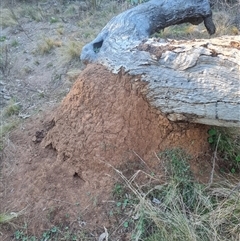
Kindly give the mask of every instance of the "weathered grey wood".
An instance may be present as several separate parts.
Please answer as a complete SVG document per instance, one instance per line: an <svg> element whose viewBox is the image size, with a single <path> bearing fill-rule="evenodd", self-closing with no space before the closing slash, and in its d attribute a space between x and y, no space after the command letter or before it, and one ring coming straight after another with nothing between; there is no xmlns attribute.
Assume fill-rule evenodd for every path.
<svg viewBox="0 0 240 241"><path fill-rule="evenodd" d="M122 67L131 75L142 75L141 79L136 78L136 82L132 83L134 87L140 81L146 81L147 84L143 93L151 104L157 108L168 117L171 121L184 121L214 125L232 127L240 127L240 36L224 36L222 37L205 40L183 41L149 39L138 46L130 49L123 49L119 52L115 50L114 54L106 60L100 59L98 60L105 65L113 72L118 73Z"/></svg>
<svg viewBox="0 0 240 241"><path fill-rule="evenodd" d="M240 36L225 36L218 38L187 41L181 41L157 39L148 38L149 32L142 35L141 38L137 38L140 34L136 31L130 36L128 30L124 36L124 29L121 30L123 34L117 36L114 34L117 27L111 24L116 20L112 20L104 29L96 39L84 48L81 56L83 60L99 63L106 66L114 73L118 73L122 68L131 75L142 76L132 83L133 88L137 88L139 82L146 81L145 89L141 91L151 105L155 107L173 121L185 121L213 125L232 127L240 127ZM96 48L93 57L91 53L91 46L99 40L103 41L100 47L95 45ZM181 0L167 1L172 4L178 2L180 4ZM196 3L205 1L194 1ZM132 25L132 30L136 28ZM166 1L159 1L165 3Z"/></svg>
<svg viewBox="0 0 240 241"><path fill-rule="evenodd" d="M152 34L169 26L186 22L189 22L193 24L199 24L203 21L210 35L211 34L215 33L215 27L212 20L212 12L208 0L151 0L126 11L113 18L102 30L95 39L84 47L81 54L81 59L85 62L93 62L100 58L103 58L102 53L107 58L109 54L113 54L115 48L127 48L148 37Z"/></svg>
<svg viewBox="0 0 240 241"><path fill-rule="evenodd" d="M230 37L232 36L222 36L224 37L207 40L183 41L172 41L164 43L160 43L150 39L145 43L158 49L165 49L162 53L160 57L150 53L148 59L150 65L144 65L139 62L125 69L132 75L141 74L143 79L147 82L145 93L150 103L166 114L169 119L173 121L184 121L214 125L232 127L240 127L240 36ZM129 64L129 61L125 66Z"/></svg>

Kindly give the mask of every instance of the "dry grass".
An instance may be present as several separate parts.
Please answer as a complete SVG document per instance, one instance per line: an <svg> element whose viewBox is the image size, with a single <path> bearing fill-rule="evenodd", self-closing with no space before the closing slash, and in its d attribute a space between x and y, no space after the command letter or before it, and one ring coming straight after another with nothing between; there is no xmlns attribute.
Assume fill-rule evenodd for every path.
<svg viewBox="0 0 240 241"><path fill-rule="evenodd" d="M61 50L63 61L68 62L72 60L79 60L79 58L83 44L81 42L77 41L68 41L67 43L62 46Z"/></svg>
<svg viewBox="0 0 240 241"><path fill-rule="evenodd" d="M89 0L89 5L90 3L91 8L96 9L101 5L102 0Z"/></svg>
<svg viewBox="0 0 240 241"><path fill-rule="evenodd" d="M10 10L6 8L0 8L0 26L4 28L11 26L17 25L17 22L14 16Z"/></svg>
<svg viewBox="0 0 240 241"><path fill-rule="evenodd" d="M82 19L78 22L79 32L78 36L79 40L85 44L86 43L93 40L96 36L101 30L108 22L111 18L115 16L119 13L125 10L126 10L127 6L123 5L124 6L118 6L116 2L117 1L111 1L103 7L101 11L93 10L88 11L84 17L83 19Z"/></svg>
<svg viewBox="0 0 240 241"><path fill-rule="evenodd" d="M11 68L11 64L10 49L8 44L2 43L1 42L0 49L0 71L1 71L3 75L7 76L8 75Z"/></svg>
<svg viewBox="0 0 240 241"><path fill-rule="evenodd" d="M240 129L238 128L230 128L212 127L208 132L209 136L208 141L213 149L216 150L216 158L220 158L222 166L221 168L226 171L229 171L233 173L238 172L240 172L240 141L239 143L240 137Z"/></svg>
<svg viewBox="0 0 240 241"><path fill-rule="evenodd" d="M22 4L20 8L17 9L16 14L20 17L18 18L22 17L26 17L32 20L39 22L43 20L44 16L42 9L39 7L35 7L32 5L26 4Z"/></svg>
<svg viewBox="0 0 240 241"><path fill-rule="evenodd" d="M38 53L42 55L44 54L48 54L52 52L52 50L56 47L60 47L62 46L62 42L58 40L52 38L44 37L42 41L39 42L37 46L36 53Z"/></svg>
<svg viewBox="0 0 240 241"><path fill-rule="evenodd" d="M79 32L75 35L73 37L69 38L70 40L65 43L60 50L61 58L62 56L62 61L66 63L72 60L79 60L80 53L83 46L88 42L92 41L101 30L104 26L116 13L121 12L119 11L121 10L116 8L116 2L109 2L102 11L92 10L86 13L85 17L80 21L78 22ZM59 35L60 33L61 35L61 29L60 31Z"/></svg>
<svg viewBox="0 0 240 241"><path fill-rule="evenodd" d="M211 0L209 1L211 5L213 8L218 10L227 9L235 8L236 6L240 4L239 0Z"/></svg>
<svg viewBox="0 0 240 241"><path fill-rule="evenodd" d="M240 34L239 26L237 26L237 23L233 20L236 18L234 17L238 15L237 9L239 8L240 10L240 7L236 8L232 8L228 7L228 9L225 5L225 8L220 9L216 10L213 10L213 20L216 26L216 32L213 36L232 35L236 35ZM203 23L197 26L185 23L185 24L171 26L166 28L162 31L159 33L154 34L154 36L164 38L168 38L175 39L173 38L182 39L186 39L205 38L209 38L209 35Z"/></svg>
<svg viewBox="0 0 240 241"><path fill-rule="evenodd" d="M153 36L162 38L179 39L186 39L203 38L207 38L208 36L207 30L205 28L202 24L198 26L193 25L185 23L185 24L171 26L166 28L162 31L158 33L153 34Z"/></svg>
<svg viewBox="0 0 240 241"><path fill-rule="evenodd" d="M64 15L69 17L73 16L77 16L79 13L79 6L75 4L70 4L70 6L69 4L64 12Z"/></svg>
<svg viewBox="0 0 240 241"><path fill-rule="evenodd" d="M9 116L17 115L19 112L21 108L20 105L20 103L15 101L12 99L11 99L8 104L4 109L3 112L6 117L11 117Z"/></svg>
<svg viewBox="0 0 240 241"><path fill-rule="evenodd" d="M22 17L28 18L30 19L38 22L43 20L43 11L39 8L33 7L32 5L22 4L21 7L16 7L10 4L9 4L7 8L1 8L0 11L0 26L2 26L4 28L11 26L17 25L19 24L18 19L20 19Z"/></svg>
<svg viewBox="0 0 240 241"><path fill-rule="evenodd" d="M56 30L56 31L59 35L63 35L64 33L64 27L60 25Z"/></svg>
<svg viewBox="0 0 240 241"><path fill-rule="evenodd" d="M81 69L70 69L67 73L67 77L68 77L70 81L75 81L78 77L82 71Z"/></svg>
<svg viewBox="0 0 240 241"><path fill-rule="evenodd" d="M14 101L14 99L11 99L8 103L8 105L1 110L0 114L1 118L0 131L0 151L2 151L8 139L9 133L18 126L19 122L18 114L19 114L21 107L19 102Z"/></svg>
<svg viewBox="0 0 240 241"><path fill-rule="evenodd" d="M219 12L214 12L213 19L216 26L216 34L217 36L228 35L236 35L240 33L238 29L234 24L233 22L233 18L231 12L223 11L217 11Z"/></svg>
<svg viewBox="0 0 240 241"><path fill-rule="evenodd" d="M135 173L132 178L128 179L118 170L113 169L119 174L126 186L139 201L132 214L134 225L133 240L156 241L162 240L167 241L179 240L180 241L234 241L239 240L240 228L240 196L239 194L240 184L232 183L225 179L221 182L217 182L210 186L201 185L195 182L193 178L187 161L188 157L181 150L177 149L168 151L160 155L159 160L164 161L167 172L166 181L160 180L158 185L141 188L135 181L140 172Z"/></svg>
<svg viewBox="0 0 240 241"><path fill-rule="evenodd" d="M19 123L19 119L15 118L9 118L7 119L8 123L3 123L3 119L2 122L0 126L0 151L2 151L4 147L6 142L7 142L8 136L11 131L17 127Z"/></svg>

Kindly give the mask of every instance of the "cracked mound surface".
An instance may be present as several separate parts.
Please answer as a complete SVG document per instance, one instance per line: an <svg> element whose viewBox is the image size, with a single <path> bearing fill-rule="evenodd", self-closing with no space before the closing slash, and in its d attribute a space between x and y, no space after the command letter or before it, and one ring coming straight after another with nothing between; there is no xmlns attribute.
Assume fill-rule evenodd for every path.
<svg viewBox="0 0 240 241"><path fill-rule="evenodd" d="M161 176L161 163L154 153L172 147L181 147L195 157L203 154L208 150L207 137L207 126L192 124L180 124L172 123L157 110L150 106L142 94L146 89L146 85L140 81L138 76L130 76L122 72L117 75L112 74L105 67L98 65L88 65L74 85L59 107L50 114L46 113L29 121L20 129L14 132L11 137L12 144L7 147L5 151L8 155L9 162L4 161L5 189L1 197L5 210L18 211L25 209L29 214L30 225L33 231L38 232L45 229L47 224L54 224L64 222L74 223L80 217L89 226L99 227L104 225L108 227L114 225L114 220L107 215L109 204L105 201L109 200L112 186L116 181L117 175L106 163L122 170L124 174L129 175L145 166Z"/></svg>
<svg viewBox="0 0 240 241"><path fill-rule="evenodd" d="M100 165L99 161L106 161L116 165L132 156L132 151L137 152L140 156L145 157L153 152L177 146L181 147L191 154L197 155L206 149L207 127L202 125L180 124L173 124L158 111L151 107L143 97L142 92L145 91L145 85L138 81L138 77L132 77L122 73L115 75L111 74L108 70L101 66L95 65L90 65L82 74L55 114L53 120L55 125L48 133L43 142L44 147L50 146L58 152L58 161L69 163L74 163L74 172L79 171L83 177L87 179L84 174L86 170L96 168ZM77 165L79 169L75 169Z"/></svg>

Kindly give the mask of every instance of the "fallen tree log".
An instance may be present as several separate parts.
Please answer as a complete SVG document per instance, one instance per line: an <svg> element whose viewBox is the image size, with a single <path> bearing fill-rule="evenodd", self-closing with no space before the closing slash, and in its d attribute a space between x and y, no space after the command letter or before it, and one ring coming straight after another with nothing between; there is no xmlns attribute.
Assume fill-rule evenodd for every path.
<svg viewBox="0 0 240 241"><path fill-rule="evenodd" d="M146 66L136 64L129 69L125 69L132 74L142 74L142 79L147 82L145 94L149 102L167 115L168 119L175 121L186 121L211 125L240 127L240 36L236 37L229 37L225 37L208 40L182 41L171 41L164 43L159 43L151 39L139 46L138 50L149 54L148 60L152 60L150 64Z"/></svg>
<svg viewBox="0 0 240 241"><path fill-rule="evenodd" d="M125 12L111 20L97 37L97 38L83 48L81 58L85 63L92 62L103 64L112 72L117 73L122 69L132 75L136 75L136 81L133 85L144 81L145 87L142 93L150 104L158 109L172 121L180 121L222 126L240 127L240 36L224 36L219 38L185 41L154 39L148 37L154 31L167 26L184 22L191 22L197 24L203 21L210 35L215 32L215 27L212 21L210 7L208 1L157 1L153 0Z"/></svg>

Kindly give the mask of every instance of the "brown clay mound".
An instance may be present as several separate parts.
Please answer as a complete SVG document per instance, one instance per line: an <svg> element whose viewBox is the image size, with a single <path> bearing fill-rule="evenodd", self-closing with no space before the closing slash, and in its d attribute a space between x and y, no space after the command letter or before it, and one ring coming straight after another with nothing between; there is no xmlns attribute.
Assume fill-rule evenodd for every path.
<svg viewBox="0 0 240 241"><path fill-rule="evenodd" d="M138 77L126 75L122 72L117 75L111 74L104 66L94 65L89 65L82 73L70 92L63 101L56 111L51 114L45 114L25 124L24 128L14 132L11 138L12 142L6 149L8 163L4 160L5 183L2 197L3 209L11 211L29 210L29 223L33 231L40 232L46 225L64 222L72 223L84 219L89 226L100 227L114 225L109 218L105 210L113 184L117 175L104 163L109 163L115 167L121 169L128 175L128 171L136 171L140 167L137 162L142 164L160 175L161 165L155 156L155 152L174 147L181 147L194 156L198 156L207 151L207 127L202 125L172 123L157 110L150 106L142 94L146 87L144 83L137 81ZM145 162L141 161L139 155Z"/></svg>
<svg viewBox="0 0 240 241"><path fill-rule="evenodd" d="M206 150L207 131L207 127L202 125L180 124L174 124L170 122L156 110L151 107L145 100L142 94L144 90L144 84L137 82L138 78L121 73L115 76L102 66L94 65L90 65L82 74L55 114L53 120L55 126L49 131L43 142L44 147L50 146L58 152L58 162L67 163L68 169L72 163L73 173L78 172L85 180L85 172L90 169L99 171L98 168L103 166L100 161L109 162L114 165L117 166L124 161L132 159L133 151L137 152L141 157L145 158L155 151L157 151L172 147L181 147L191 154L196 155Z"/></svg>

